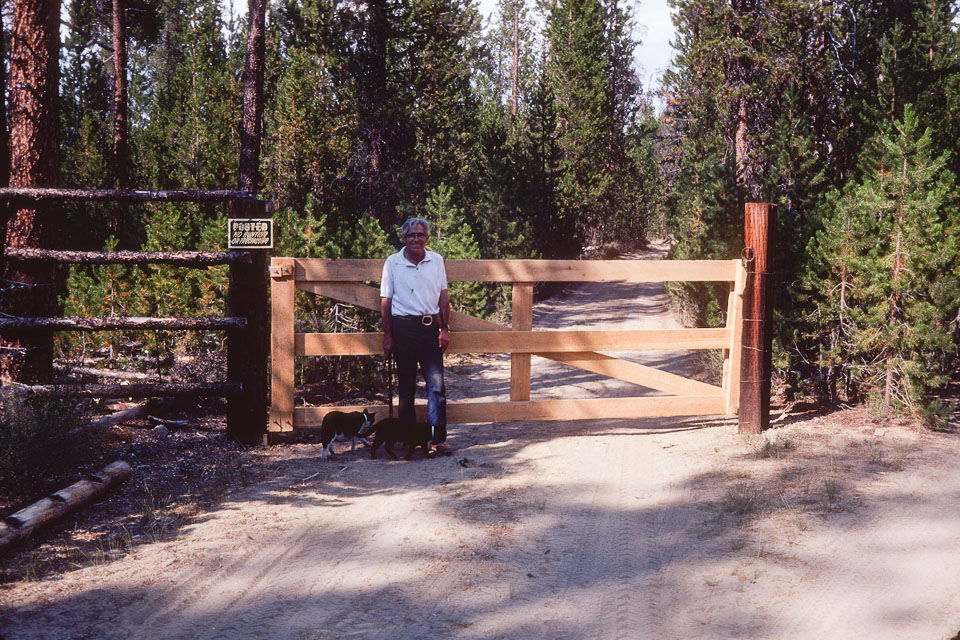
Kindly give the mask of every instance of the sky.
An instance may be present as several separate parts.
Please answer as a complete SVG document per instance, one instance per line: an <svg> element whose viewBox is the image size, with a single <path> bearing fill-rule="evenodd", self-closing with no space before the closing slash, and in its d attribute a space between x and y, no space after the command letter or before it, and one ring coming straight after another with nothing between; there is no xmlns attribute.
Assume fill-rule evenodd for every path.
<svg viewBox="0 0 960 640"><path fill-rule="evenodd" d="M641 78L645 90L658 89L661 75L665 71L674 52L670 44L674 37L674 27L671 21L671 13L666 0L639 0L635 10L635 19L638 31L637 36L642 42L636 53L636 60L642 68Z"/></svg>

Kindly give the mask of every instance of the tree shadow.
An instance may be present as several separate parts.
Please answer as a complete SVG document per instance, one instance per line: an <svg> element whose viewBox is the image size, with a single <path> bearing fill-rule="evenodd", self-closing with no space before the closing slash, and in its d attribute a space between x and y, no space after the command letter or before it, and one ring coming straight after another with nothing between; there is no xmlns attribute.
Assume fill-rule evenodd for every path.
<svg viewBox="0 0 960 640"><path fill-rule="evenodd" d="M882 474L910 464L910 452L898 463L892 445L881 455L862 439L824 450L805 450L802 442L765 457L760 447L748 443L732 458L737 468L690 474L677 483L677 498L634 508L575 499L591 492L592 486L571 484L560 491L477 491L490 480L529 477L529 461L519 455L527 448L553 439L626 435L643 438L704 428L710 419L600 420L565 423L525 423L455 427L450 436L458 450L454 457L395 462L368 459L365 449L343 451L330 460L319 462L319 445L293 445L295 452L284 460L264 463L275 477L225 499L221 509L243 509L254 503L292 505L303 509L360 504L366 496L441 491L444 497L431 508L454 529L495 531L528 522L528 539L502 538L497 544L475 535L475 554L439 554L426 539L403 547L367 548L361 562L384 567L390 582L374 587L350 586L343 576L329 575L339 564L329 559L358 547L371 535L368 529L344 521L334 531L310 530L317 540L284 561L301 565L296 574L317 582L316 592L305 596L303 589L283 588L296 578L276 569L262 580L274 580L252 600L242 598L228 611L178 614L156 621L158 637L230 637L228 629L248 630L246 637L340 637L373 638L475 638L478 629L489 638L595 638L599 628L614 634L631 625L656 624L657 637L676 637L690 626L690 617L702 616L711 637L768 638L782 633L776 618L763 611L699 611L711 589L725 589L734 578L711 574L710 566L725 567L732 556L743 558L746 573L753 562L761 573L778 560L759 558L762 543L754 527L770 519L800 513L815 527L849 537L872 522L858 493ZM10 633L26 628L25 637L41 637L32 630L80 618L74 630L58 637L111 637L96 632L118 622L124 613L105 603L131 594L107 592L66 594L50 602L20 611L0 610L0 627ZM883 498L928 519L935 504L955 504L960 494L932 487L929 495L891 492ZM829 557L801 546L793 550L790 562L810 573L844 574L845 557ZM886 585L897 576L882 562L858 577L867 584ZM912 620L926 612L910 604L886 613L885 623ZM165 601L165 587L139 584L133 597L148 602ZM840 463L835 475L843 480L834 499L823 482ZM927 542L950 557L956 540L932 539ZM570 614L566 601L595 608L587 616ZM895 541L887 547L862 550L880 557L899 552ZM690 568L705 572L700 584L691 581ZM406 612L398 617L378 618L380 610ZM569 522L599 523L571 531ZM751 577L745 574L734 579L750 588ZM955 512L942 512L943 520L957 519ZM662 616L662 606L669 606L674 615ZM596 622L602 615L614 619L609 624ZM796 482L809 474L820 481Z"/></svg>

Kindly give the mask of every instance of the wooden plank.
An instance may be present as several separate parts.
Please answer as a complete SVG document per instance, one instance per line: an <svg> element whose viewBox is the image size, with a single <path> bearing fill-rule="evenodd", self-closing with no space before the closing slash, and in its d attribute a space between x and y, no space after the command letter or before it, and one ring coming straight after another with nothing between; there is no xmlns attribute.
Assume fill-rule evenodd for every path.
<svg viewBox="0 0 960 640"><path fill-rule="evenodd" d="M623 260L449 260L445 262L448 281L521 282L573 282L584 281L607 282L722 281L733 281L737 260L656 261ZM384 259L296 259L296 277L298 281L380 281Z"/></svg>
<svg viewBox="0 0 960 640"><path fill-rule="evenodd" d="M709 349L723 349L730 345L729 331L725 328L699 328L695 329L611 331L557 331L527 332L493 331L453 332L448 353L520 353L606 351ZM382 351L382 333L323 333L295 334L296 356L337 355L376 355Z"/></svg>
<svg viewBox="0 0 960 640"><path fill-rule="evenodd" d="M652 397L571 399L518 402L475 402L447 403L447 424L458 424L527 421L561 421L591 419L612 419L706 415L723 415L724 401L722 395L705 396L656 396ZM295 424L297 429L315 429L320 427L324 415L331 411L359 411L365 408L373 410L377 416L386 416L387 406L331 406L327 407L304 407L295 409ZM423 420L426 415L426 404L418 404L416 408L418 419Z"/></svg>
<svg viewBox="0 0 960 640"><path fill-rule="evenodd" d="M294 260L289 258L274 258L271 262L271 297L272 315L271 338L271 406L268 424L268 431L273 432L292 431L293 421L295 378L294 334L295 326L295 293L296 289L293 274ZM286 271L290 275L274 275Z"/></svg>
<svg viewBox="0 0 960 640"><path fill-rule="evenodd" d="M744 266L741 262L737 269L736 278L731 288L728 310L728 326L731 330L728 352L729 356L724 364L724 383L727 415L737 415L739 410L741 361L743 326L743 298L746 281L746 271Z"/></svg>
<svg viewBox="0 0 960 640"><path fill-rule="evenodd" d="M529 283L514 283L512 297L512 330L517 331L532 331L533 282ZM511 401L528 401L530 397L531 371L531 353L512 353L511 358L511 372L510 395Z"/></svg>
<svg viewBox="0 0 960 640"><path fill-rule="evenodd" d="M656 390L677 395L720 395L724 391L719 387L654 368L603 354L586 352L587 353L556 353L540 354L558 362Z"/></svg>
<svg viewBox="0 0 960 640"><path fill-rule="evenodd" d="M376 311L380 310L380 297L378 288L363 284L344 282L306 282L298 280L296 285L298 289L317 295L328 297L341 302Z"/></svg>

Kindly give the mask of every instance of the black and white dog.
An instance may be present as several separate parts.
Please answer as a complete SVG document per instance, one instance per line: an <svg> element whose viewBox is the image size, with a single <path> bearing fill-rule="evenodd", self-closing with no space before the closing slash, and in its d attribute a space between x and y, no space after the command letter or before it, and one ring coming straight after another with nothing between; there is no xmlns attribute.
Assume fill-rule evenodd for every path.
<svg viewBox="0 0 960 640"><path fill-rule="evenodd" d="M358 437L365 440L361 432L373 424L374 415L365 409L361 412L349 412L333 411L325 415L321 425L320 434L323 447L320 459L326 459L328 452L332 454L332 443L338 436L351 437L352 441L351 451L355 451Z"/></svg>

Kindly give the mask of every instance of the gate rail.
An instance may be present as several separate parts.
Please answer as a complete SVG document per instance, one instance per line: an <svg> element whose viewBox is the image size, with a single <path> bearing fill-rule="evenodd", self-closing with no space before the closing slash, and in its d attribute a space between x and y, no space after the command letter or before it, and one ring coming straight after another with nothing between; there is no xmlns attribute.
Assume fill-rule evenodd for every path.
<svg viewBox="0 0 960 640"><path fill-rule="evenodd" d="M446 260L447 280L511 283L514 291L511 327L450 311L451 340L448 353L511 353L510 402L447 402L447 419L450 424L462 423L735 414L738 410L743 304L746 273L740 260L652 261L595 260L591 261L537 260ZM273 258L270 265L272 313L271 348L271 405L268 432L318 428L326 412L372 409L378 419L387 415L387 406L361 407L294 407L294 359L301 356L382 355L382 333L296 333L295 328L295 293L297 289L375 311L379 309L379 289L360 283L380 280L384 259L348 260ZM700 281L729 283L726 327L670 330L574 331L532 331L533 283L569 281L618 282ZM531 354L674 395L530 401ZM598 352L674 349L724 349L723 382L719 387ZM426 406L417 404L418 419L424 418Z"/></svg>

